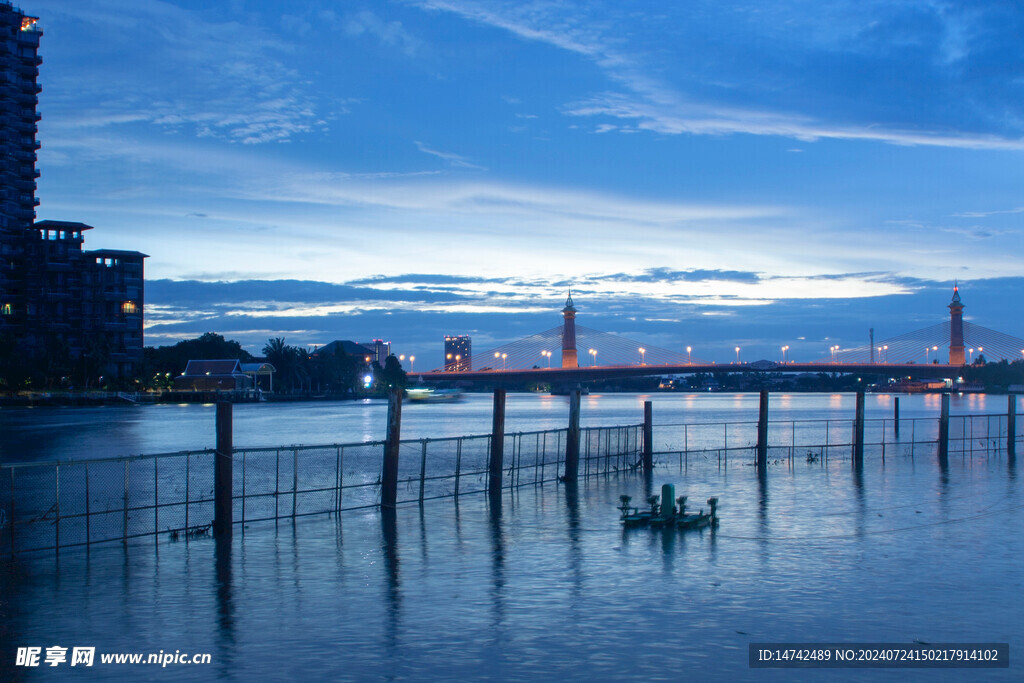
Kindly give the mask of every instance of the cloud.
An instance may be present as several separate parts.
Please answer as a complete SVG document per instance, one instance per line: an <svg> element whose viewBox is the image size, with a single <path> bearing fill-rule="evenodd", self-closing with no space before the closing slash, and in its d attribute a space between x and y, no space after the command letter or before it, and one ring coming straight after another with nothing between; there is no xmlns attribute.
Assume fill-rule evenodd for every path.
<svg viewBox="0 0 1024 683"><path fill-rule="evenodd" d="M78 30L68 32L69 43L61 44L65 50L86 49L93 55L89 71L76 70L73 82L59 72L47 73L49 109L47 119L59 119L62 126L91 128L145 124L171 132L186 130L199 137L209 137L245 144L286 141L324 127L315 91L285 59L293 47L257 25L245 23L242 14L219 20L216 12L188 10L154 0L103 0L85 5L65 4L52 9L47 21L79 24ZM85 88L92 96L85 108L77 94ZM124 69L124 54L133 54L133 69ZM89 41L87 49L73 41L77 40ZM147 45L144 51L133 49L138 43Z"/></svg>
<svg viewBox="0 0 1024 683"><path fill-rule="evenodd" d="M798 4L706 6L699 11L668 6L657 13L643 14L596 3L501 3L482 0L422 0L415 4L427 10L452 13L469 21L503 30L521 39L550 45L590 60L615 88L563 106L565 115L635 121L620 132L646 130L662 134L779 136L806 141L829 139L870 141L906 146L932 146L984 150L1024 150L1024 118L1019 109L1021 86L1015 80L1008 98L995 74L1023 66L1016 44L1022 17L993 7L966 11L941 5L888 6L883 3L841 3L819 6L811 13ZM609 121L598 123L597 132L616 130Z"/></svg>
<svg viewBox="0 0 1024 683"><path fill-rule="evenodd" d="M727 281L755 283L761 280L761 275L755 272L741 271L695 269L683 271L666 268L650 268L639 274L617 274L593 278L602 281L625 282L686 282Z"/></svg>
<svg viewBox="0 0 1024 683"><path fill-rule="evenodd" d="M471 163L463 157L457 154L439 151L430 147L419 141L415 141L414 144L421 152L438 157L446 161L451 165L456 167L482 170L486 170L484 167Z"/></svg>
<svg viewBox="0 0 1024 683"><path fill-rule="evenodd" d="M407 31L400 21L384 21L370 11L361 11L347 19L345 23L345 31L349 36L358 37L365 35L370 35L376 38L383 46L400 50L404 54L411 57L415 56L422 49L422 42Z"/></svg>

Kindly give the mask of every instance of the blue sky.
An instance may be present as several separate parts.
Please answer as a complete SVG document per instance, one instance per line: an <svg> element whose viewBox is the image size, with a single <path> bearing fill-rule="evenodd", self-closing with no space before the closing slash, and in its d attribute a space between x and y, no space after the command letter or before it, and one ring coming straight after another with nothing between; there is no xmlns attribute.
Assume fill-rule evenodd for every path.
<svg viewBox="0 0 1024 683"><path fill-rule="evenodd" d="M872 326L878 340L943 321L953 280L960 279L967 319L1023 338L1024 260L1024 9L1014 2L504 2L477 0L198 2L25 0L21 8L42 18L39 217L88 222L87 248L135 249L147 253L147 344L162 344L216 330L257 350L272 335L302 347L338 339L390 338L396 350L440 365L443 334L472 334L476 350L555 326L570 284L584 325L671 348L694 346L706 360L728 361L739 343L747 357L776 357L783 343L797 359L821 358L832 344L863 345Z"/></svg>

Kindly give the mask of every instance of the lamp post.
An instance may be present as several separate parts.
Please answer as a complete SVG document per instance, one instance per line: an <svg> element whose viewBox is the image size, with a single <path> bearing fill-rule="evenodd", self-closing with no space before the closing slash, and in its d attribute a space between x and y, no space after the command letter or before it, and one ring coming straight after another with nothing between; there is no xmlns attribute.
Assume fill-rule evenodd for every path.
<svg viewBox="0 0 1024 683"><path fill-rule="evenodd" d="M641 356L641 365L645 365L645 355L646 349L642 347L641 346L638 350Z"/></svg>
<svg viewBox="0 0 1024 683"><path fill-rule="evenodd" d="M736 363L739 364L740 362L740 347L736 345L735 349L736 357Z"/></svg>
<svg viewBox="0 0 1024 683"><path fill-rule="evenodd" d="M691 356L692 347L687 345L686 349L688 358L688 365L692 365L692 361ZM1024 355L1024 350L1022 350L1022 355Z"/></svg>
<svg viewBox="0 0 1024 683"><path fill-rule="evenodd" d="M587 352L592 356L593 359L592 366L596 366L596 360L597 350L592 348Z"/></svg>
<svg viewBox="0 0 1024 683"><path fill-rule="evenodd" d="M456 353L455 358L455 371L458 371L457 372L462 370L461 365L461 355Z"/></svg>
<svg viewBox="0 0 1024 683"><path fill-rule="evenodd" d="M933 351L937 352L938 348L936 345L933 345L932 348ZM938 359L938 355L936 352L936 362Z"/></svg>
<svg viewBox="0 0 1024 683"><path fill-rule="evenodd" d="M783 364L786 364L786 354L790 347L789 345L784 345L786 346L781 347L782 355L782 360Z"/></svg>
<svg viewBox="0 0 1024 683"><path fill-rule="evenodd" d="M830 346L830 350L832 358L831 362L834 364L836 363L836 354L839 349L839 345L832 345L834 346Z"/></svg>
<svg viewBox="0 0 1024 683"><path fill-rule="evenodd" d="M542 350L541 355L547 358L548 368L549 370L551 367L551 352L547 350Z"/></svg>
<svg viewBox="0 0 1024 683"><path fill-rule="evenodd" d="M974 349L973 347L968 349L969 353L969 364L971 364L973 360L973 355Z"/></svg>
<svg viewBox="0 0 1024 683"><path fill-rule="evenodd" d="M884 358L883 362L888 364L888 347L889 346L885 345L881 348L883 348L884 354Z"/></svg>
<svg viewBox="0 0 1024 683"><path fill-rule="evenodd" d="M409 356L410 366L410 371L414 373L414 366L415 356L411 355Z"/></svg>
<svg viewBox="0 0 1024 683"><path fill-rule="evenodd" d="M501 355L503 366L503 371L507 369L506 361L507 359L508 354L506 353L502 353Z"/></svg>

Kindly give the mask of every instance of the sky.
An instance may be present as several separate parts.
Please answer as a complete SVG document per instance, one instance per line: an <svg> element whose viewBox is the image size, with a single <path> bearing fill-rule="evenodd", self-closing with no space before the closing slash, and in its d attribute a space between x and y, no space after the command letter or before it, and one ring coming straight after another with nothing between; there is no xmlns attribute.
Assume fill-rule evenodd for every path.
<svg viewBox="0 0 1024 683"><path fill-rule="evenodd" d="M703 2L430 0L320 1L23 0L22 10L41 19L39 218L92 224L85 246L146 252L146 345L170 344L212 330L259 352L270 336L304 348L338 339L390 339L395 353L418 356L417 369L440 365L445 334L469 334L479 351L556 326L570 286L581 325L722 362L742 346L744 360L777 359L783 344L796 361L823 358L834 343L848 348L896 336L945 321L954 281L959 282L967 321L1024 338L1024 49L1024 7L1017 2L853 1Z"/></svg>

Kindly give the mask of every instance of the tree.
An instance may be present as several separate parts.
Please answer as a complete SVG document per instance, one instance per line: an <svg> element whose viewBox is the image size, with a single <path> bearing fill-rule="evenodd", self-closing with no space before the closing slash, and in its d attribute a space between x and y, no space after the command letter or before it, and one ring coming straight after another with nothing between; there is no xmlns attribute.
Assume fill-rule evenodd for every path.
<svg viewBox="0 0 1024 683"><path fill-rule="evenodd" d="M386 358L384 367L380 373L380 380L383 385L388 388L394 387L403 388L407 385L407 377L405 371L403 370L399 361L394 355L390 355Z"/></svg>

